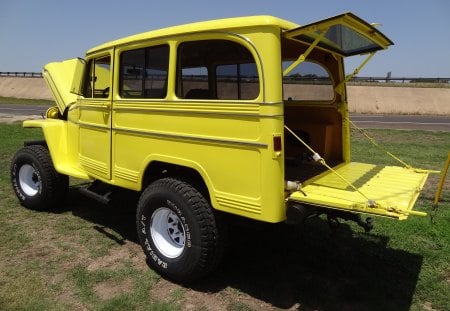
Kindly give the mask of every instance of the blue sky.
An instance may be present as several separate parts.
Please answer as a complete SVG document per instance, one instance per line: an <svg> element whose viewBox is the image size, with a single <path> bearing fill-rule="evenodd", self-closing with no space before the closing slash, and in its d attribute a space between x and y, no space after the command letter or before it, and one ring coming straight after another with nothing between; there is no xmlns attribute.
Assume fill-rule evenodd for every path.
<svg viewBox="0 0 450 311"><path fill-rule="evenodd" d="M129 0L90 1L86 0L71 1L56 0L0 0L0 71L40 71L45 63L81 56L90 48L104 42L140 32L183 23L203 20L238 16L268 14L287 19L300 24L305 24L348 11L352 12L369 22L377 22L383 24L379 29L394 41L395 45L386 51L379 52L361 72L359 76L384 76L390 71L393 77L450 77L450 1L446 0L312 0L228 0L224 1L202 0L169 1ZM357 62L349 61L347 71Z"/></svg>

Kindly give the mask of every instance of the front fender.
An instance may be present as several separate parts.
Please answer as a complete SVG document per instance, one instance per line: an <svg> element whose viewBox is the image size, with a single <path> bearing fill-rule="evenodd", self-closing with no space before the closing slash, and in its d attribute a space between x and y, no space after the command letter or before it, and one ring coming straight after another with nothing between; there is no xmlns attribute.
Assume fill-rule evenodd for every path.
<svg viewBox="0 0 450 311"><path fill-rule="evenodd" d="M70 141L68 141L68 134L67 121L55 119L45 119L41 120L28 120L23 122L23 128L41 128L43 132L47 146L55 168L57 172L67 175L83 179L91 179L82 168L77 165L77 161L74 159L74 155L69 154L69 147Z"/></svg>

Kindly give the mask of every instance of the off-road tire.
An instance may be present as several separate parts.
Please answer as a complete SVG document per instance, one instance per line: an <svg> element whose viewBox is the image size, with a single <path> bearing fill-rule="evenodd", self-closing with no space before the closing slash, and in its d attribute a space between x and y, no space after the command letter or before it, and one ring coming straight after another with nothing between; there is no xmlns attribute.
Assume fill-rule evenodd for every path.
<svg viewBox="0 0 450 311"><path fill-rule="evenodd" d="M20 202L24 207L35 210L44 211L54 210L64 199L68 191L69 184L69 180L68 176L60 174L55 170L52 160L48 151L44 146L38 145L31 145L23 148L16 152L12 160L10 173L11 177L12 187Z"/></svg>
<svg viewBox="0 0 450 311"><path fill-rule="evenodd" d="M174 178L165 178L156 181L148 186L142 194L138 203L136 220L138 236L142 247L146 255L149 266L163 276L175 281L185 283L194 281L204 276L213 270L218 264L223 252L223 244L222 228L209 203L201 193L188 183Z"/></svg>

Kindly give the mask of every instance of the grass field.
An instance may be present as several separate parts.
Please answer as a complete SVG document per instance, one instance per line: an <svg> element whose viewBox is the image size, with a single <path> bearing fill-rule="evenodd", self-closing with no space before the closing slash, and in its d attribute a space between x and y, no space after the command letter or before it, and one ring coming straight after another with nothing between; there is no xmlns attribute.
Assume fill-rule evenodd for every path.
<svg viewBox="0 0 450 311"><path fill-rule="evenodd" d="M26 99L11 97L1 97L0 95L0 104L11 104L30 105L46 105L51 106L55 105L55 102L51 100L37 99Z"/></svg>
<svg viewBox="0 0 450 311"><path fill-rule="evenodd" d="M307 223L297 237L280 225L251 224L232 227L229 246L224 261L216 273L192 287L183 287L164 280L148 268L135 234L133 206L106 207L84 198L72 189L66 204L53 213L31 211L20 207L11 189L9 178L9 161L24 140L35 140L42 136L39 130L24 129L18 124L0 124L0 285L0 310L286 310L450 310L450 182L446 182L441 203L431 222L429 217L412 217L402 222L377 218L373 232L367 233L351 223L344 223L332 234L325 219L319 218ZM369 133L389 149L414 166L441 170L450 149L449 133L412 131L373 130ZM395 164L371 145L355 134L352 140L353 160L384 164ZM439 175L430 178L417 205L417 210L430 211Z"/></svg>

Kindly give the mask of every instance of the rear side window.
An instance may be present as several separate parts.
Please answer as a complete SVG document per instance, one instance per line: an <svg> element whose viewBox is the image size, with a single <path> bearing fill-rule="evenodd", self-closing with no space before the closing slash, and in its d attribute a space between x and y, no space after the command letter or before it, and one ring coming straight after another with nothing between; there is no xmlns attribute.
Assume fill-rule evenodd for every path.
<svg viewBox="0 0 450 311"><path fill-rule="evenodd" d="M254 99L259 95L260 87L258 72L255 61L251 53L243 46L235 42L226 40L205 40L182 43L179 47L178 52L178 65L177 88L176 94L179 98L194 99L248 100Z"/></svg>
<svg viewBox="0 0 450 311"><path fill-rule="evenodd" d="M124 98L165 98L167 91L167 84L169 57L169 46L165 45L138 49L122 52L120 59L120 96Z"/></svg>

